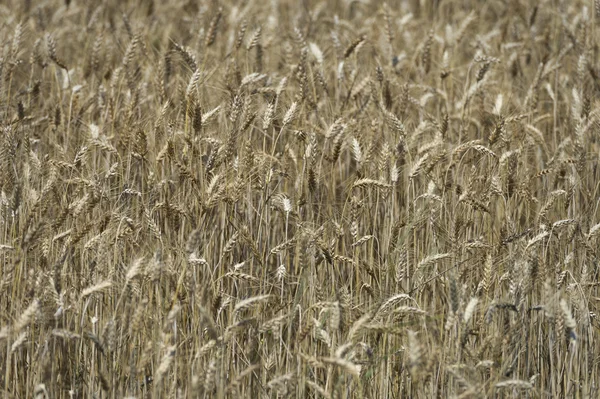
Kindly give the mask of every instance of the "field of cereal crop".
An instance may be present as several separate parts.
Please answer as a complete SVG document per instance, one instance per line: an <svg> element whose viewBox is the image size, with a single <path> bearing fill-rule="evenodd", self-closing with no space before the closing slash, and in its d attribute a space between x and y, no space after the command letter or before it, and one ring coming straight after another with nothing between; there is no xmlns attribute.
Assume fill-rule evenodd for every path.
<svg viewBox="0 0 600 399"><path fill-rule="evenodd" d="M0 397L11 398L592 398L600 396L599 342L600 142L600 1L566 0L334 0L102 0L2 0L0 8Z"/></svg>

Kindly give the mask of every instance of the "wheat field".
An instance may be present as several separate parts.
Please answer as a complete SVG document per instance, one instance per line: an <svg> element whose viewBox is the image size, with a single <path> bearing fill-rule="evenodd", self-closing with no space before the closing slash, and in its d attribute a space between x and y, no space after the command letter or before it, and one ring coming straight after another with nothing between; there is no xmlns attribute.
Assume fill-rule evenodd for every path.
<svg viewBox="0 0 600 399"><path fill-rule="evenodd" d="M302 0L125 1L111 0L3 0L0 9L0 397L9 398L598 398L600 347L598 340L600 204L600 122L599 1L565 0L406 0Z"/></svg>

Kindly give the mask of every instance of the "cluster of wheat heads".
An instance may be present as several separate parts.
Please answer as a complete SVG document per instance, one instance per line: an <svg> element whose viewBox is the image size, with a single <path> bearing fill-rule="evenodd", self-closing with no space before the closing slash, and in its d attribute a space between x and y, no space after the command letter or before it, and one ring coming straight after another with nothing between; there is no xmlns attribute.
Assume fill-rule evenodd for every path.
<svg viewBox="0 0 600 399"><path fill-rule="evenodd" d="M597 340L599 199L600 70L595 23L600 17L600 5L577 0L527 1L292 1L132 1L50 0L42 2L6 0L0 4L0 396L8 398L167 397L369 398L494 397L597 397L600 350Z"/></svg>

